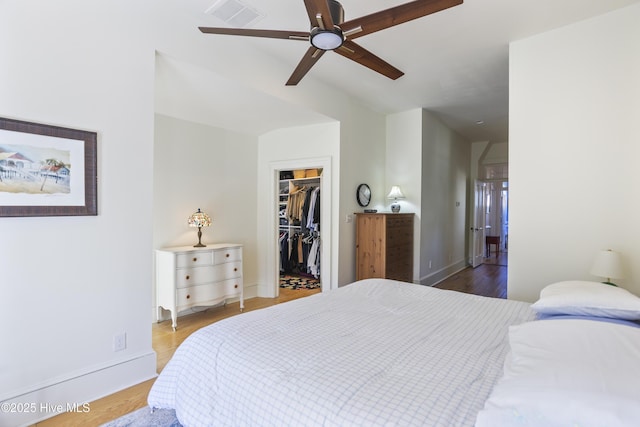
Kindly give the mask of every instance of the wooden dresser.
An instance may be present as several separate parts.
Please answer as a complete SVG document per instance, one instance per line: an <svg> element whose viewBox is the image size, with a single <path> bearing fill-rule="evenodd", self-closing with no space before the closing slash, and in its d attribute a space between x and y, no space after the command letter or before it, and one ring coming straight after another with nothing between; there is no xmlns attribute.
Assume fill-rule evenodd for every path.
<svg viewBox="0 0 640 427"><path fill-rule="evenodd" d="M414 213L356 213L356 280L371 278L385 278L413 282L413 253Z"/></svg>
<svg viewBox="0 0 640 427"><path fill-rule="evenodd" d="M161 319L161 307L171 312L173 330L177 328L177 313L190 307L215 305L232 297L238 297L240 301L240 309L244 308L243 299L242 244L212 244L202 248L187 246L167 248L156 250L156 294L158 310L158 319Z"/></svg>

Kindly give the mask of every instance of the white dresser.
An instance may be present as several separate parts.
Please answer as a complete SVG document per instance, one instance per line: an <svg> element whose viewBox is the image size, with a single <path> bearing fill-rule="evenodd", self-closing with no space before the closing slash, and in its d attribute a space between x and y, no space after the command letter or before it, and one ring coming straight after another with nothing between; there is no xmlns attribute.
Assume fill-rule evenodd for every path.
<svg viewBox="0 0 640 427"><path fill-rule="evenodd" d="M233 297L239 297L240 309L244 309L243 296L242 253L242 244L210 244L203 248L189 246L173 247L156 250L156 292L158 311L158 320L161 316L161 307L171 312L173 330L177 328L177 313L190 307L214 305Z"/></svg>

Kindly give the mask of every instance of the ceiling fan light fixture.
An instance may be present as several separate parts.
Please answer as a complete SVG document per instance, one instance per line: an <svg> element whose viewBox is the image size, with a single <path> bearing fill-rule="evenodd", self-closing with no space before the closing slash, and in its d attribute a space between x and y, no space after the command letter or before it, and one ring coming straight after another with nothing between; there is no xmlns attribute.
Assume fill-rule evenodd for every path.
<svg viewBox="0 0 640 427"><path fill-rule="evenodd" d="M311 44L318 49L325 50L332 50L336 49L342 45L344 41L344 38L341 30L337 27L331 30L327 29L323 29L316 27L311 30L310 37Z"/></svg>

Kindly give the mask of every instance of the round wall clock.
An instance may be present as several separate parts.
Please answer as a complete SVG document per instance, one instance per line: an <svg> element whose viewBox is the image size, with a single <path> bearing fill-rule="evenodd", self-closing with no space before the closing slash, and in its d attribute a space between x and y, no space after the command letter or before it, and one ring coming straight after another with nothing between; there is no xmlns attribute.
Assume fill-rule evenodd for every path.
<svg viewBox="0 0 640 427"><path fill-rule="evenodd" d="M363 183L358 186L356 192L356 196L357 202L361 207L365 207L369 205L371 198L371 191L368 185Z"/></svg>

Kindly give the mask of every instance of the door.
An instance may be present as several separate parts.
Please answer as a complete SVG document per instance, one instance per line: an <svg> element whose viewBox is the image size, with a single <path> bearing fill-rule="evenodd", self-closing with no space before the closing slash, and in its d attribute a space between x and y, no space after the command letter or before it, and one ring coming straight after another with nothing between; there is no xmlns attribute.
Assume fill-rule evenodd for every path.
<svg viewBox="0 0 640 427"><path fill-rule="evenodd" d="M485 254L485 231L486 197L486 183L481 181L474 181L474 211L472 217L472 224L470 228L471 256L470 255L472 268L475 268L483 263L483 259Z"/></svg>

